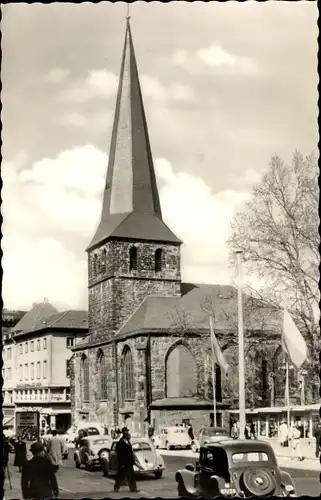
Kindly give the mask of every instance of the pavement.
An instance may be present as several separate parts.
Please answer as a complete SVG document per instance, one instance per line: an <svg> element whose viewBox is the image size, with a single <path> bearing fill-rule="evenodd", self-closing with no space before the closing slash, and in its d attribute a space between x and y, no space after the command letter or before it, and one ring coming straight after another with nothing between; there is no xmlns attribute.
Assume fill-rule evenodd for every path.
<svg viewBox="0 0 321 500"><path fill-rule="evenodd" d="M60 498L79 500L85 498L99 499L104 498L118 499L123 498L153 498L157 497L172 498L177 496L177 489L175 479L175 474L178 469L185 467L187 463L195 464L198 456L189 450L180 451L176 450L171 451L160 450L165 462L166 469L163 477L159 480L152 477L138 480L139 493L130 493L126 487L122 488L118 493L113 492L114 481L108 478L103 477L101 470L87 471L83 469L76 469L73 460L72 448L70 450L69 459L64 462L57 475L60 492ZM318 470L303 467L305 461L298 463L294 460L286 458L279 461L282 468L290 473L294 480L298 495L319 496L321 492L320 477L320 465L316 460L312 461L319 466ZM9 468L11 477L12 489L10 490L7 477L4 481L5 500L21 499L20 479L21 475L13 466L13 455L11 455Z"/></svg>

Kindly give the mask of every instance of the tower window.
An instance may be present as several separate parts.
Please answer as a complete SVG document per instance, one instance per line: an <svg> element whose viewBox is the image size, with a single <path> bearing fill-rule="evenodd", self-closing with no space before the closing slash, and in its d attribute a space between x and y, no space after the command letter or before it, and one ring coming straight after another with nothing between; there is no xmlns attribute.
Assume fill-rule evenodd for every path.
<svg viewBox="0 0 321 500"><path fill-rule="evenodd" d="M129 267L130 271L135 270L137 270L137 249L136 247L132 247L130 248L129 257Z"/></svg>
<svg viewBox="0 0 321 500"><path fill-rule="evenodd" d="M122 365L122 394L123 400L131 400L135 399L134 378L133 358L131 351L129 347L125 347L123 354Z"/></svg>
<svg viewBox="0 0 321 500"><path fill-rule="evenodd" d="M98 258L96 253L93 258L93 272L95 276L98 272Z"/></svg>
<svg viewBox="0 0 321 500"><path fill-rule="evenodd" d="M162 256L163 254L162 249L157 249L155 253L155 272L161 272L162 270Z"/></svg>
<svg viewBox="0 0 321 500"><path fill-rule="evenodd" d="M83 401L89 401L89 363L88 358L84 355L82 358L82 382L83 386L82 387L82 391Z"/></svg>
<svg viewBox="0 0 321 500"><path fill-rule="evenodd" d="M107 257L107 253L105 247L102 252L101 266L101 270L104 274L106 272L107 262L106 264Z"/></svg>

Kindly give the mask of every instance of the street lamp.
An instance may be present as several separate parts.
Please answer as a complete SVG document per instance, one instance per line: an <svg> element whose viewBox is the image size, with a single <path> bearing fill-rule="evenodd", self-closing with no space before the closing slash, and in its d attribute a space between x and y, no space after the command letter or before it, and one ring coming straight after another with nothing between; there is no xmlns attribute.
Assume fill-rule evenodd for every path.
<svg viewBox="0 0 321 500"><path fill-rule="evenodd" d="M238 276L238 342L239 364L239 420L240 438L244 440L246 420L245 399L245 380L244 357L244 341L243 318L243 309L242 296L243 292L242 281L242 250L236 250L235 253L236 253Z"/></svg>

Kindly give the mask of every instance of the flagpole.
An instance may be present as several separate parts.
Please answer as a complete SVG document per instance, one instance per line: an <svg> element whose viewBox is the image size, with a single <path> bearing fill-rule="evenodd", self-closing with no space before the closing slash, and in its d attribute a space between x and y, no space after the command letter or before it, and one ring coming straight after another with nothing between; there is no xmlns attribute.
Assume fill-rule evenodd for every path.
<svg viewBox="0 0 321 500"><path fill-rule="evenodd" d="M238 273L238 340L239 362L239 425L240 439L244 439L245 437L246 414L245 411L245 383L244 360L244 342L243 319L242 289L242 264L241 260L242 250L236 250L237 263Z"/></svg>
<svg viewBox="0 0 321 500"><path fill-rule="evenodd" d="M288 433L289 431L290 433L290 406L289 387L289 365L287 359L286 361L286 382L285 386L286 398L287 418Z"/></svg>
<svg viewBox="0 0 321 500"><path fill-rule="evenodd" d="M216 400L216 373L214 359L215 356L213 342L211 342L212 356L212 377L213 395L213 399L214 423L214 427L217 427L217 419ZM212 321L212 318L209 320Z"/></svg>

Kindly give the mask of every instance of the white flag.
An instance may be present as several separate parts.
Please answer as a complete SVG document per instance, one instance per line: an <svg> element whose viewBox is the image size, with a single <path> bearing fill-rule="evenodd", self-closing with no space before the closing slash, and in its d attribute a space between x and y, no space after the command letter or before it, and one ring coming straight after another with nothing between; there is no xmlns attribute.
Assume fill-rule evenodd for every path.
<svg viewBox="0 0 321 500"><path fill-rule="evenodd" d="M227 373L228 369L228 365L222 352L219 345L214 332L213 327L212 317L210 315L210 320L211 340L212 351L214 359L214 360L220 367L225 374Z"/></svg>
<svg viewBox="0 0 321 500"><path fill-rule="evenodd" d="M294 365L298 370L307 358L307 346L305 341L302 335L295 324L291 316L285 308L284 311L283 329L282 340L282 346L283 350L287 353L293 365Z"/></svg>

